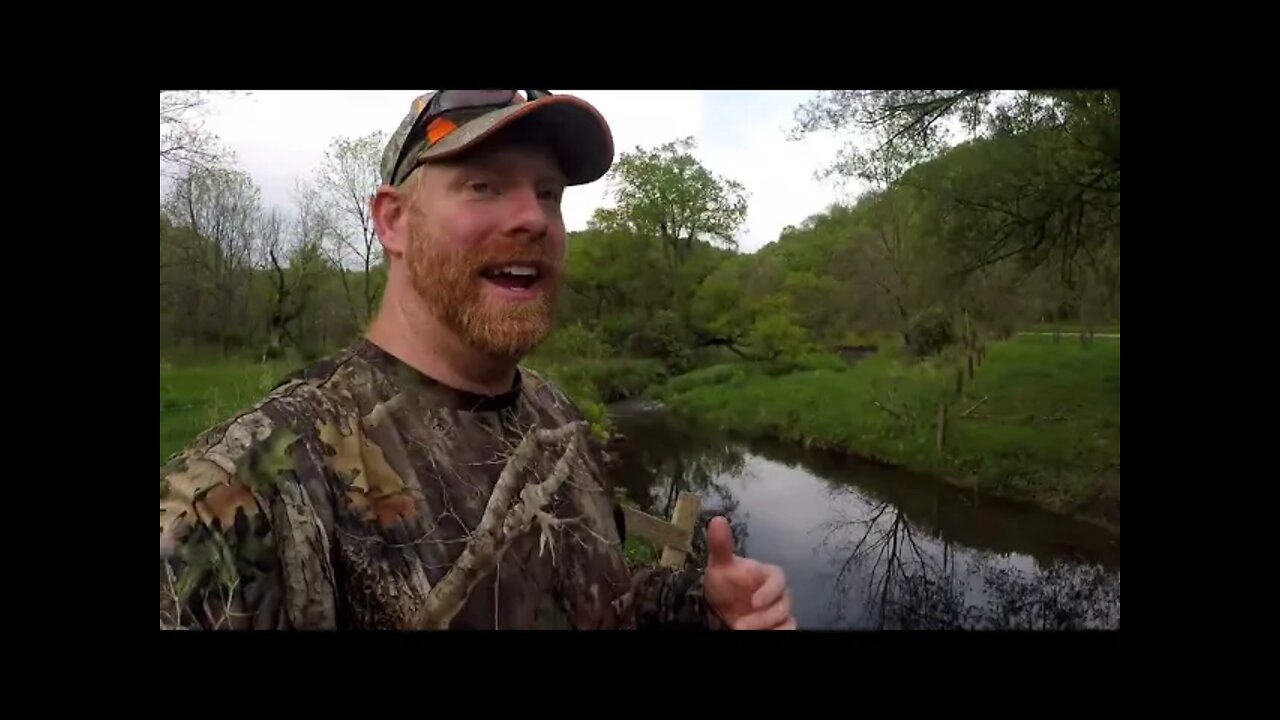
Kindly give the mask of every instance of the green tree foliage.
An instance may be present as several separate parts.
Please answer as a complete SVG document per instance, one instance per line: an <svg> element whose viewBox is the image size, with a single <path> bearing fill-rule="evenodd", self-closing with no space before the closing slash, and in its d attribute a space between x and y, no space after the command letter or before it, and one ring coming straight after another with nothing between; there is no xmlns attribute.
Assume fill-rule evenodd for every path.
<svg viewBox="0 0 1280 720"><path fill-rule="evenodd" d="M755 360L794 358L813 349L898 339L913 353L928 356L972 327L980 335L1003 337L1035 323L1068 322L1086 327L1119 319L1119 95L1112 92L860 91L821 94L797 114L797 136L823 129L859 133L825 171L860 180L863 193L785 228L775 242L753 253L739 253L734 241L748 210L743 186L697 161L690 138L622 153L607 179L616 204L597 211L584 231L569 233L565 286L555 332L538 352L539 358L582 374L605 397L628 396L640 381L738 357ZM291 207L264 207L252 182L227 155L209 164L192 163L174 174L161 205L161 346L186 343L277 356L289 350L310 358L355 338L378 304L386 273L366 203L376 188L379 136L335 139L313 178L300 182Z"/></svg>
<svg viewBox="0 0 1280 720"><path fill-rule="evenodd" d="M747 341L757 349L763 359L773 361L798 357L806 348L808 340L807 334L803 328L796 324L790 297L784 294L770 296L757 306L756 317Z"/></svg>
<svg viewBox="0 0 1280 720"><path fill-rule="evenodd" d="M699 285L692 302L691 317L695 331L708 340L717 339L726 344L734 345L742 342L754 322L754 309L747 301L746 287L750 276L757 265L749 257L739 256L724 262Z"/></svg>
<svg viewBox="0 0 1280 720"><path fill-rule="evenodd" d="M555 361L568 361L601 360L608 358L613 354L612 348L604 341L599 332L588 328L579 322L558 327L538 350L539 355Z"/></svg>
<svg viewBox="0 0 1280 720"><path fill-rule="evenodd" d="M690 361L689 350L718 338L699 326L693 311L698 290L720 265L736 255L734 237L746 214L746 196L738 182L717 176L692 157L692 140L684 139L622 155L608 177L617 205L595 211L586 231L570 234L567 267L568 290L560 317L564 322L582 322L599 329L606 342L624 353L659 358L670 368L685 367Z"/></svg>
<svg viewBox="0 0 1280 720"><path fill-rule="evenodd" d="M650 150L642 148L622 154L607 175L617 206L596 215L601 227L627 229L641 236L659 239L669 268L676 268L692 254L696 242L702 242L736 250L736 233L746 216L748 200L743 186L737 181L717 176L701 164L691 153L695 146L693 138L683 138Z"/></svg>
<svg viewBox="0 0 1280 720"><path fill-rule="evenodd" d="M661 249L654 239L617 227L608 229L593 219L588 230L570 235L566 265L566 291L561 317L565 323L580 322L600 328L606 342L617 348L625 347L631 334L641 329L657 310L672 307L677 295L674 276L664 263Z"/></svg>
<svg viewBox="0 0 1280 720"><path fill-rule="evenodd" d="M629 350L633 356L657 358L662 361L669 372L680 373L689 369L690 359L691 338L679 315L674 310L658 310L645 326L631 336Z"/></svg>
<svg viewBox="0 0 1280 720"><path fill-rule="evenodd" d="M1119 247L1120 99L1119 91L1061 91L911 90L907 91L839 91L822 93L797 110L794 138L821 130L860 133L823 172L862 180L880 188L892 185L913 185L936 194L940 217L947 219L940 235L962 262L957 271L963 273L1019 255L1031 266L1047 263L1058 253L1064 263L1074 263L1078 254ZM954 146L957 137L967 141L957 152L943 153Z"/></svg>

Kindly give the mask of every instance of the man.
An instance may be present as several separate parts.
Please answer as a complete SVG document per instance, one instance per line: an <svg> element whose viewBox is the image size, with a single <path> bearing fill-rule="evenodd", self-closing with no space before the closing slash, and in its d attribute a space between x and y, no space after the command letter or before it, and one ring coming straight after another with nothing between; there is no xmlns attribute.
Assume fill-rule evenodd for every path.
<svg viewBox="0 0 1280 720"><path fill-rule="evenodd" d="M161 470L161 626L214 629L642 628L665 625L715 628L794 629L782 569L733 555L728 522L716 517L708 529L710 556L706 571L643 568L631 574L621 551L622 528L602 475L602 461L577 408L553 384L518 364L548 333L564 270L565 230L559 207L564 187L596 181L614 160L610 128L595 109L580 99L531 91L441 91L419 97L385 149L381 185L371 203L376 230L388 260L388 281L380 312L359 342L287 380L253 408L205 433Z"/></svg>

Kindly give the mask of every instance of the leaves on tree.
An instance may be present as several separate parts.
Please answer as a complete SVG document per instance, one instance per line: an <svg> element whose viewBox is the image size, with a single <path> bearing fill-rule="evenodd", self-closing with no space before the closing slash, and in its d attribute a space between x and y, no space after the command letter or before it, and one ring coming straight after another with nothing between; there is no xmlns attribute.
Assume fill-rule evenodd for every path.
<svg viewBox="0 0 1280 720"><path fill-rule="evenodd" d="M668 260L673 267L682 263L692 251L695 242L705 242L732 249L737 247L735 236L747 213L747 193L738 181L716 176L693 156L694 143L692 138L683 138L650 150L639 148L632 152L622 154L610 171L609 178L618 207L597 212L594 223L604 229L626 229L642 236L661 239Z"/></svg>

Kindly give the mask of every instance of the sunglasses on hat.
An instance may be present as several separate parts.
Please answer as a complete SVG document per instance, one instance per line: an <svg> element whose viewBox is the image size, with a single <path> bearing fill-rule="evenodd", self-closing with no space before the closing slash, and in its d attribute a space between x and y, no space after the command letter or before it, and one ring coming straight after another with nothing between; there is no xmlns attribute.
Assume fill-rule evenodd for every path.
<svg viewBox="0 0 1280 720"><path fill-rule="evenodd" d="M415 148L425 135L426 141L425 147L429 148L456 127L446 122L436 123L446 114L457 111L506 107L522 101L517 96L518 90L442 90L435 93L418 114L405 137L393 167L391 177L399 177L399 170L411 148ZM553 94L548 90L523 90L525 95L523 102L530 102Z"/></svg>

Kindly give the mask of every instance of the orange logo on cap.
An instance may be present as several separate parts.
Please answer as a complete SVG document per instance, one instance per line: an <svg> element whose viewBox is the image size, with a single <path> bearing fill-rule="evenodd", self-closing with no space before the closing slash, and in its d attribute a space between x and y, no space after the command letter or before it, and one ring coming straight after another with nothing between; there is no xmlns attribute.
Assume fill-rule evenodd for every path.
<svg viewBox="0 0 1280 720"><path fill-rule="evenodd" d="M427 130L427 137L429 144L433 145L457 129L457 125L446 118L441 117L432 121Z"/></svg>

